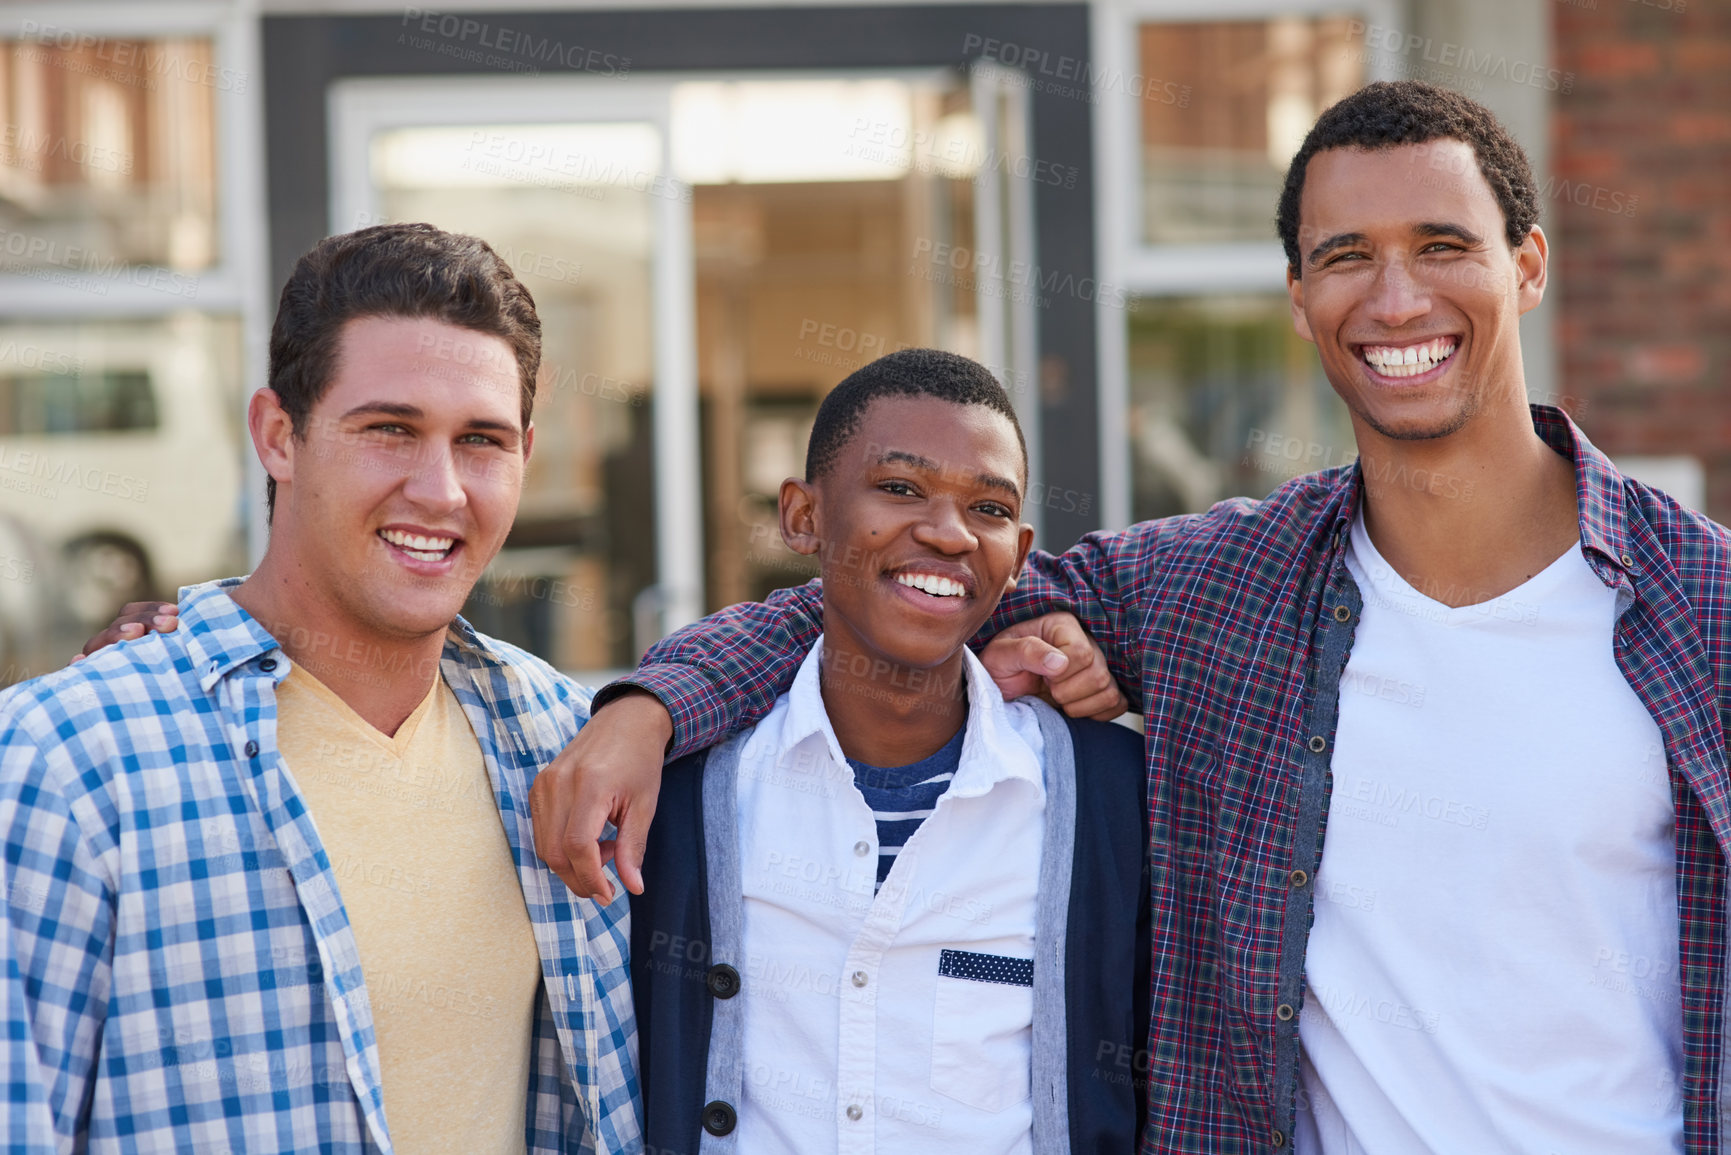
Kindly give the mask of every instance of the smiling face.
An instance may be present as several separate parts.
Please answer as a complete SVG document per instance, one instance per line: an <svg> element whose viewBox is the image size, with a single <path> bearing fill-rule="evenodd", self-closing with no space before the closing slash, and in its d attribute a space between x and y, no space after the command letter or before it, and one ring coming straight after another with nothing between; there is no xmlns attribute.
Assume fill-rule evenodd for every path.
<svg viewBox="0 0 1731 1155"><path fill-rule="evenodd" d="M533 430L523 430L516 362L505 340L429 318L365 317L344 325L332 379L310 413L303 436L266 438L260 450L279 487L271 544L291 557L308 593L356 628L395 639L417 639L445 629L459 611L480 574L500 548L515 516Z"/></svg>
<svg viewBox="0 0 1731 1155"><path fill-rule="evenodd" d="M862 413L858 429L814 483L791 479L782 488L782 532L791 549L820 557L824 588L826 648L830 654L854 653L913 669L933 669L958 656L961 646L981 628L1019 573L1032 542L1032 529L1019 521L1026 466L1014 427L1005 416L981 405L963 405L929 396L887 396L874 399Z"/></svg>
<svg viewBox="0 0 1731 1155"><path fill-rule="evenodd" d="M1518 250L1509 247L1503 213L1467 142L1445 139L1374 150L1347 148L1320 151L1307 162L1300 215L1299 243L1302 277L1288 276L1294 323L1299 335L1316 343L1325 373L1352 413L1362 448L1370 432L1396 441L1444 438L1467 426L1480 412L1526 406L1517 319L1543 299L1546 241L1535 227Z"/></svg>

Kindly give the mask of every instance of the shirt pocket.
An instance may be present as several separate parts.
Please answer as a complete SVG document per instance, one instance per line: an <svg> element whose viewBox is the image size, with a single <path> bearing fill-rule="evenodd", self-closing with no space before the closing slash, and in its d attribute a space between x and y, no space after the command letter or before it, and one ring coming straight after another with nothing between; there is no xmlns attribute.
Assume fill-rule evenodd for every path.
<svg viewBox="0 0 1731 1155"><path fill-rule="evenodd" d="M995 1113L1031 1097L1031 1033L1033 1013L1032 960L943 949L940 954L933 1015L932 1088L943 1095L984 1111Z"/></svg>

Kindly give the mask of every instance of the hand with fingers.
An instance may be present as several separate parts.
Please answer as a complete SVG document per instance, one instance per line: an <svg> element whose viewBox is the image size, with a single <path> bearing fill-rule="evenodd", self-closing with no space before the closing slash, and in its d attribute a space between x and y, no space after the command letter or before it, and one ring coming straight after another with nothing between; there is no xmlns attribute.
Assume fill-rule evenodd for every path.
<svg viewBox="0 0 1731 1155"><path fill-rule="evenodd" d="M161 632L173 632L178 626L178 604L153 601L139 601L125 604L110 625L87 641L80 652L70 660L75 663L105 647L124 640L133 640L144 636L151 629Z"/></svg>
<svg viewBox="0 0 1731 1155"><path fill-rule="evenodd" d="M1129 704L1108 667L1104 653L1073 614L1057 611L1012 626L996 635L981 654L981 660L1006 699L1037 693L1071 717L1108 721L1126 712Z"/></svg>
<svg viewBox="0 0 1731 1155"><path fill-rule="evenodd" d="M603 868L611 861L626 889L635 894L643 893L642 865L648 830L658 802L663 763L674 730L671 715L659 700L645 691L632 690L599 709L553 762L538 774L529 792L535 850L545 863L578 896L605 903L614 899L614 889ZM615 825L615 839L602 840L606 823Z"/></svg>

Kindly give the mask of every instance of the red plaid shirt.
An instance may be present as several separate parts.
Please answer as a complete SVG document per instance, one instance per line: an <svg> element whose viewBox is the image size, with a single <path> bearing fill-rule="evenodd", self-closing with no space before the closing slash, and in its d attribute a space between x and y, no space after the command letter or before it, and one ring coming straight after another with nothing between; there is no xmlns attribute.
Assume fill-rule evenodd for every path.
<svg viewBox="0 0 1731 1155"><path fill-rule="evenodd" d="M985 634L1048 610L1069 609L1085 622L1146 721L1154 960L1147 1066L1150 1116L1144 1152L1256 1152L1289 1147L1295 1109L1304 959L1327 812L1339 686L1362 602L1343 560L1362 486L1355 464L1295 479L1259 503L1235 498L1201 514L1138 524L1123 532L1091 534L1063 555L1033 554L1027 576L1001 606ZM1731 539L1727 530L1622 474L1557 410L1534 406L1535 427L1576 466L1583 554L1601 580L1618 591L1615 659L1663 733L1675 801L1684 1063L1680 1087L1688 1152L1719 1152L1722 1031L1726 993L1725 867L1731 827L1722 718L1731 681ZM706 746L766 714L821 631L820 590L815 583L725 610L662 641L628 682L656 693L674 715L677 754Z"/></svg>

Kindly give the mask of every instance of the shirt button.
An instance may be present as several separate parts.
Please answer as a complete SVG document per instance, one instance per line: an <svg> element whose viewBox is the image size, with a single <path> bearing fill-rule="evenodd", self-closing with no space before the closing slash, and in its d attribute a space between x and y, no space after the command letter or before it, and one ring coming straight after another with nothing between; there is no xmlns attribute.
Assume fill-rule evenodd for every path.
<svg viewBox="0 0 1731 1155"><path fill-rule="evenodd" d="M854 846L854 852L856 856L862 857L867 856L870 852L870 843L863 841L858 841Z"/></svg>
<svg viewBox="0 0 1731 1155"><path fill-rule="evenodd" d="M1321 753L1326 749L1327 743L1324 737L1319 735L1311 737L1308 741L1308 748L1315 753Z"/></svg>
<svg viewBox="0 0 1731 1155"><path fill-rule="evenodd" d="M1271 1144L1274 1148L1279 1149L1285 1147L1286 1138L1282 1131L1274 1130L1271 1134Z"/></svg>
<svg viewBox="0 0 1731 1155"><path fill-rule="evenodd" d="M1334 608L1333 613L1336 621L1344 623L1351 619L1351 608L1345 605L1339 605Z"/></svg>
<svg viewBox="0 0 1731 1155"><path fill-rule="evenodd" d="M855 971L851 977L852 984L857 988L862 988L866 986L869 980L867 973L862 970Z"/></svg>
<svg viewBox="0 0 1731 1155"><path fill-rule="evenodd" d="M1289 876L1289 883L1292 888L1299 888L1305 886L1308 881L1308 874L1303 870L1293 870Z"/></svg>
<svg viewBox="0 0 1731 1155"><path fill-rule="evenodd" d="M256 758L259 752L259 747L256 741L249 740L245 745L244 752L248 758Z"/></svg>
<svg viewBox="0 0 1731 1155"><path fill-rule="evenodd" d="M850 1104L846 1109L846 1114L849 1120L858 1122L863 1116L863 1109L857 1104Z"/></svg>
<svg viewBox="0 0 1731 1155"><path fill-rule="evenodd" d="M259 668L264 672L271 672L275 670L278 663L274 658L265 658L259 664Z"/></svg>
<svg viewBox="0 0 1731 1155"><path fill-rule="evenodd" d="M718 1137L728 1135L734 1130L737 1123L736 1111L731 1105L723 1101L717 1100L707 1104L702 1110L702 1125L707 1132Z"/></svg>
<svg viewBox="0 0 1731 1155"><path fill-rule="evenodd" d="M739 974L736 969L727 964L717 964L709 969L706 976L706 985L712 996L718 999L730 999L739 992L741 984Z"/></svg>
<svg viewBox="0 0 1731 1155"><path fill-rule="evenodd" d="M1633 567L1634 563L1632 556L1627 553L1620 554L1620 562L1625 568L1629 568Z"/></svg>
<svg viewBox="0 0 1731 1155"><path fill-rule="evenodd" d="M1294 1017L1295 1012L1291 1005L1282 1003L1278 1006L1276 1012L1277 1018L1284 1022L1289 1021Z"/></svg>

